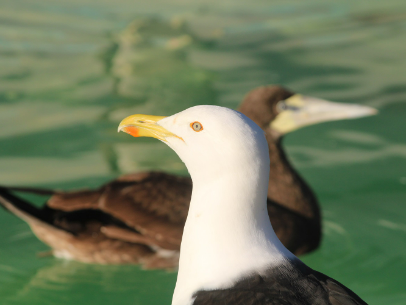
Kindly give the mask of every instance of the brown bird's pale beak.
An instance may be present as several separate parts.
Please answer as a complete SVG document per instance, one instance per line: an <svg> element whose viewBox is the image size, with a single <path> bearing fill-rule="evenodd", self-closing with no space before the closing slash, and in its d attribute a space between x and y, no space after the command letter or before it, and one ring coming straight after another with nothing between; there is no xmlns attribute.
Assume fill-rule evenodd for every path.
<svg viewBox="0 0 406 305"><path fill-rule="evenodd" d="M275 119L270 124L271 128L283 134L285 134L300 128L306 126L328 121L357 118L377 114L378 110L364 105L340 103L332 102L316 98L295 94L289 98L278 103L283 103L283 108Z"/></svg>

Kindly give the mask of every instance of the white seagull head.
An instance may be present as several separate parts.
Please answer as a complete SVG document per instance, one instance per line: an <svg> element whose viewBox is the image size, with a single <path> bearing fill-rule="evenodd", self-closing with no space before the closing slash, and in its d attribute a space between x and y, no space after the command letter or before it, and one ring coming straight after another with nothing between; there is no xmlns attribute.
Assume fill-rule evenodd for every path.
<svg viewBox="0 0 406 305"><path fill-rule="evenodd" d="M136 137L143 136L158 138L172 148L179 156L186 165L193 179L206 179L221 176L237 166L241 168L248 167L252 169L257 165L269 169L268 147L263 130L250 119L239 112L227 108L216 106L202 105L189 108L183 111L168 117L154 116L138 114L127 117L119 124L119 131L123 131Z"/></svg>

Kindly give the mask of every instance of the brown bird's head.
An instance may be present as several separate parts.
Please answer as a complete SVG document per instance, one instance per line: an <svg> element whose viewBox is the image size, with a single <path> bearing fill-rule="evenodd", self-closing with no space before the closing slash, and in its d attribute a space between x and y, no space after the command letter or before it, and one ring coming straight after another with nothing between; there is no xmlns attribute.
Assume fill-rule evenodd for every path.
<svg viewBox="0 0 406 305"><path fill-rule="evenodd" d="M271 85L256 88L249 92L245 97L238 110L249 117L264 130L268 131L270 130L275 137L280 137L287 133L305 126L327 121L355 118L372 115L377 113L376 109L363 105L339 103L332 102L299 94L296 94L280 86Z"/></svg>

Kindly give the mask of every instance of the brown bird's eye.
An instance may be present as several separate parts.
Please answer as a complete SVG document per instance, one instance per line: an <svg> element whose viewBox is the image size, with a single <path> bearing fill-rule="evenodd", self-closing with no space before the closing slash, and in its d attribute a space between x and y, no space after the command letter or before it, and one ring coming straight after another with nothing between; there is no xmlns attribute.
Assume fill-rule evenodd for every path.
<svg viewBox="0 0 406 305"><path fill-rule="evenodd" d="M203 127L201 123L196 121L190 124L190 125L193 130L197 132L202 131L203 129Z"/></svg>
<svg viewBox="0 0 406 305"><path fill-rule="evenodd" d="M284 100L282 100L278 102L276 106L277 110L279 113L285 111L286 109L287 111L289 107L288 106Z"/></svg>

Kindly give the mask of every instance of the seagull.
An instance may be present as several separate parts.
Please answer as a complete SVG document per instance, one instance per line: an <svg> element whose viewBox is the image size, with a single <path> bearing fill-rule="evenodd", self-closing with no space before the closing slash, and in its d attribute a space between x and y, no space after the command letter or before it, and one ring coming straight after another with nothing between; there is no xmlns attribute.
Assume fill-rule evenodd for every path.
<svg viewBox="0 0 406 305"><path fill-rule="evenodd" d="M57 257L89 263L110 264L125 264L132 263L141 264L145 269L157 268L172 269L177 267L182 233L188 210L192 189L192 179L161 172L139 172L122 176L94 190L83 190L67 192L34 188L12 187L0 187L0 204L8 210L28 223L37 237L52 248L52 254ZM296 255L307 253L319 247L321 236L321 226L320 211L317 199L310 187L291 165L283 149L282 143L284 135L301 127L325 121L354 118L376 113L375 109L366 106L328 102L323 100L294 93L280 86L262 86L248 92L238 110L248 116L264 130L271 160L267 201L268 214L278 237L289 250ZM14 191L51 196L42 208L38 208L26 200L16 195Z"/></svg>
<svg viewBox="0 0 406 305"><path fill-rule="evenodd" d="M173 149L185 164L191 176L193 187L190 205L181 243L178 275L171 305L204 305L219 304L223 305L274 304L367 304L348 288L331 278L310 268L302 262L282 244L273 230L267 211L267 200L270 165L268 146L263 129L242 113L224 107L203 105L193 107L168 117L145 115L139 114L130 116L121 121L118 129L135 137L151 137L159 139Z"/></svg>

